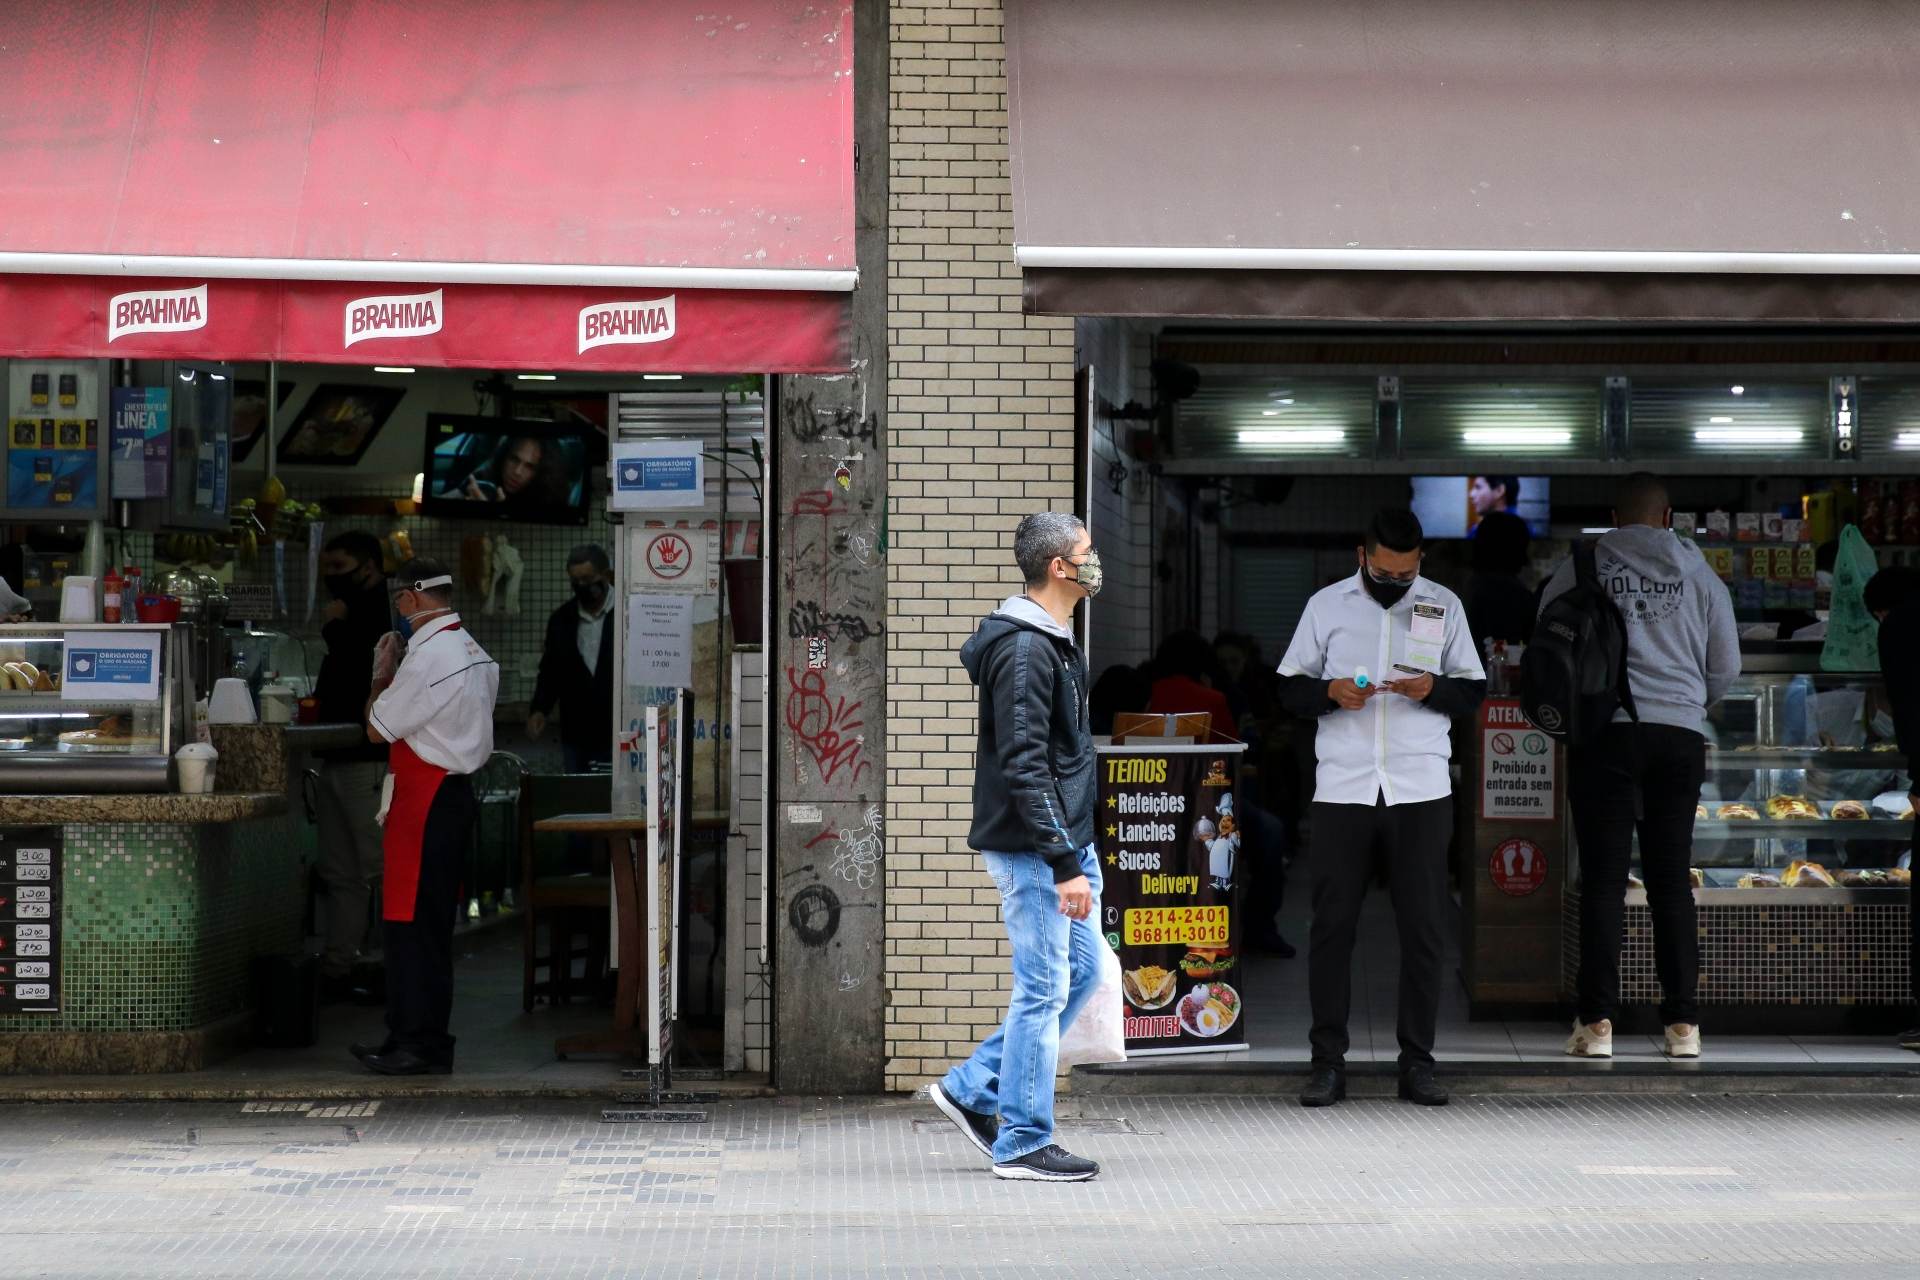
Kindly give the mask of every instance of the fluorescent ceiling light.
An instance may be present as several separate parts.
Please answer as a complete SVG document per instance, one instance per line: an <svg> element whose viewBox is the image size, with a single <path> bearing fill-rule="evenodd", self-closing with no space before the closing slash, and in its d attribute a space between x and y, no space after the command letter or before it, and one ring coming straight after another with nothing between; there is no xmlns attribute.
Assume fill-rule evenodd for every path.
<svg viewBox="0 0 1920 1280"><path fill-rule="evenodd" d="M1902 448L1920 448L1920 431L1904 431L1897 434L1895 444Z"/></svg>
<svg viewBox="0 0 1920 1280"><path fill-rule="evenodd" d="M1695 431L1694 437L1697 442L1712 444L1796 444L1803 441L1804 433L1801 429L1785 427L1735 427L1731 428L1704 428Z"/></svg>
<svg viewBox="0 0 1920 1280"><path fill-rule="evenodd" d="M227 380L227 376L213 372L210 376L213 381L223 381Z"/></svg>
<svg viewBox="0 0 1920 1280"><path fill-rule="evenodd" d="M549 374L530 374L525 373L517 375L518 380L525 381L551 381L556 380L557 375Z"/></svg>
<svg viewBox="0 0 1920 1280"><path fill-rule="evenodd" d="M1246 445L1324 445L1345 443L1346 432L1338 428L1279 428L1271 429L1241 430L1238 434L1239 443Z"/></svg>
<svg viewBox="0 0 1920 1280"><path fill-rule="evenodd" d="M400 366L375 366L372 371L383 374L411 374L416 371L414 367Z"/></svg>
<svg viewBox="0 0 1920 1280"><path fill-rule="evenodd" d="M1481 445L1532 446L1565 445L1572 442L1572 432L1566 429L1529 427L1468 428L1462 435L1466 443Z"/></svg>
<svg viewBox="0 0 1920 1280"><path fill-rule="evenodd" d="M1282 405L1291 405L1295 402L1293 397L1275 397L1275 402Z"/></svg>
<svg viewBox="0 0 1920 1280"><path fill-rule="evenodd" d="M1603 535L1614 531L1614 527L1609 526L1605 527L1592 527L1582 528L1582 535Z"/></svg>
<svg viewBox="0 0 1920 1280"><path fill-rule="evenodd" d="M1276 409L1271 409L1267 410L1262 410L1262 417L1275 417L1280 416L1280 411Z"/></svg>
<svg viewBox="0 0 1920 1280"><path fill-rule="evenodd" d="M1716 415L1709 418L1709 424L1732 424L1734 420L1731 416L1724 416Z"/></svg>
<svg viewBox="0 0 1920 1280"><path fill-rule="evenodd" d="M683 375L677 374L668 374L650 373L642 375L644 381L673 381L682 380Z"/></svg>
<svg viewBox="0 0 1920 1280"><path fill-rule="evenodd" d="M1736 384L1730 387L1731 395L1738 396L1744 395L1746 388L1742 385Z"/></svg>

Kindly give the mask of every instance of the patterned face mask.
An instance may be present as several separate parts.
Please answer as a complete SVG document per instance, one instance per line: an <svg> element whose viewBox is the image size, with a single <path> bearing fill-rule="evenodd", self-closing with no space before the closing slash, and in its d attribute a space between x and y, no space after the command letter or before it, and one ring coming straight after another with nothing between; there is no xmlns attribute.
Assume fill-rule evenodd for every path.
<svg viewBox="0 0 1920 1280"><path fill-rule="evenodd" d="M1104 581L1103 571L1098 551L1088 550L1083 561L1075 566L1077 572L1074 580L1083 590L1089 598L1097 595ZM1064 557L1070 565L1074 563L1072 557Z"/></svg>

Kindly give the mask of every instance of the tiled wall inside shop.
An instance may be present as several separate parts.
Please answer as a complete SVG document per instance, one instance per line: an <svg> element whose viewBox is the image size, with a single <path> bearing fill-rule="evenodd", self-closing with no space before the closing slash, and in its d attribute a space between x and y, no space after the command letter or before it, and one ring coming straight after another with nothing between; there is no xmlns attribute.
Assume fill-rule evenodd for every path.
<svg viewBox="0 0 1920 1280"><path fill-rule="evenodd" d="M0 1032L121 1032L192 1029L245 1010L250 956L298 951L307 871L312 859L312 837L305 823L284 817L204 826L149 824L70 825L64 828L61 1013L12 1019Z"/></svg>
<svg viewBox="0 0 1920 1280"><path fill-rule="evenodd" d="M1002 1017L1007 969L996 891L966 844L975 729L975 694L954 655L980 618L1020 585L1011 557L1011 534L1020 517L1034 509L1067 507L1073 499L1074 335L1071 320L1023 315L1020 276L1011 254L1012 212L1007 166L1005 66L998 2L890 5L889 368L888 740L886 902L888 1086L905 1089L942 1072Z"/></svg>
<svg viewBox="0 0 1920 1280"><path fill-rule="evenodd" d="M1911 1003L1909 905L1904 891L1876 891L1873 901L1795 901L1796 889L1742 891L1756 896L1754 903L1703 903L1698 911L1701 961L1698 994L1704 1004L1770 1004L1870 1006L1902 1006ZM1621 997L1625 1003L1657 1003L1660 998L1649 908L1643 903L1627 905L1621 964ZM1569 943L1564 949L1566 990L1573 991L1577 973L1579 892L1565 895L1564 924Z"/></svg>

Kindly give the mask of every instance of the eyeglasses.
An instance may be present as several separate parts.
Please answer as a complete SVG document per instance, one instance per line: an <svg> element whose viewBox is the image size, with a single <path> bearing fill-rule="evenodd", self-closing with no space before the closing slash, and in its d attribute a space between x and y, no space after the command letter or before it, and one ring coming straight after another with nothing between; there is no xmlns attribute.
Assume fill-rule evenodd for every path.
<svg viewBox="0 0 1920 1280"><path fill-rule="evenodd" d="M1402 575L1385 573L1375 567L1369 558L1365 563L1367 575L1375 582L1382 585L1411 585L1417 578L1419 574L1418 566L1413 570Z"/></svg>

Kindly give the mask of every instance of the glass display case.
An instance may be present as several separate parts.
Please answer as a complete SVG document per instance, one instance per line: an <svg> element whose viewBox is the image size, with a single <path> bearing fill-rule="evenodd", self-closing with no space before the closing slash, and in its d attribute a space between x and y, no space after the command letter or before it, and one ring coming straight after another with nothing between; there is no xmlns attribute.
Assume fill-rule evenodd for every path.
<svg viewBox="0 0 1920 1280"><path fill-rule="evenodd" d="M169 786L168 768L189 701L178 686L186 631L170 624L97 624L23 623L0 625L0 790L10 793L85 793L164 790Z"/></svg>
<svg viewBox="0 0 1920 1280"><path fill-rule="evenodd" d="M1707 769L1694 831L1695 884L1702 889L1883 889L1904 887L1910 872L1913 824L1905 757L1897 751L1883 685L1878 674L1839 674L1792 668L1813 666L1808 660L1750 660L1749 667L1709 716Z"/></svg>

